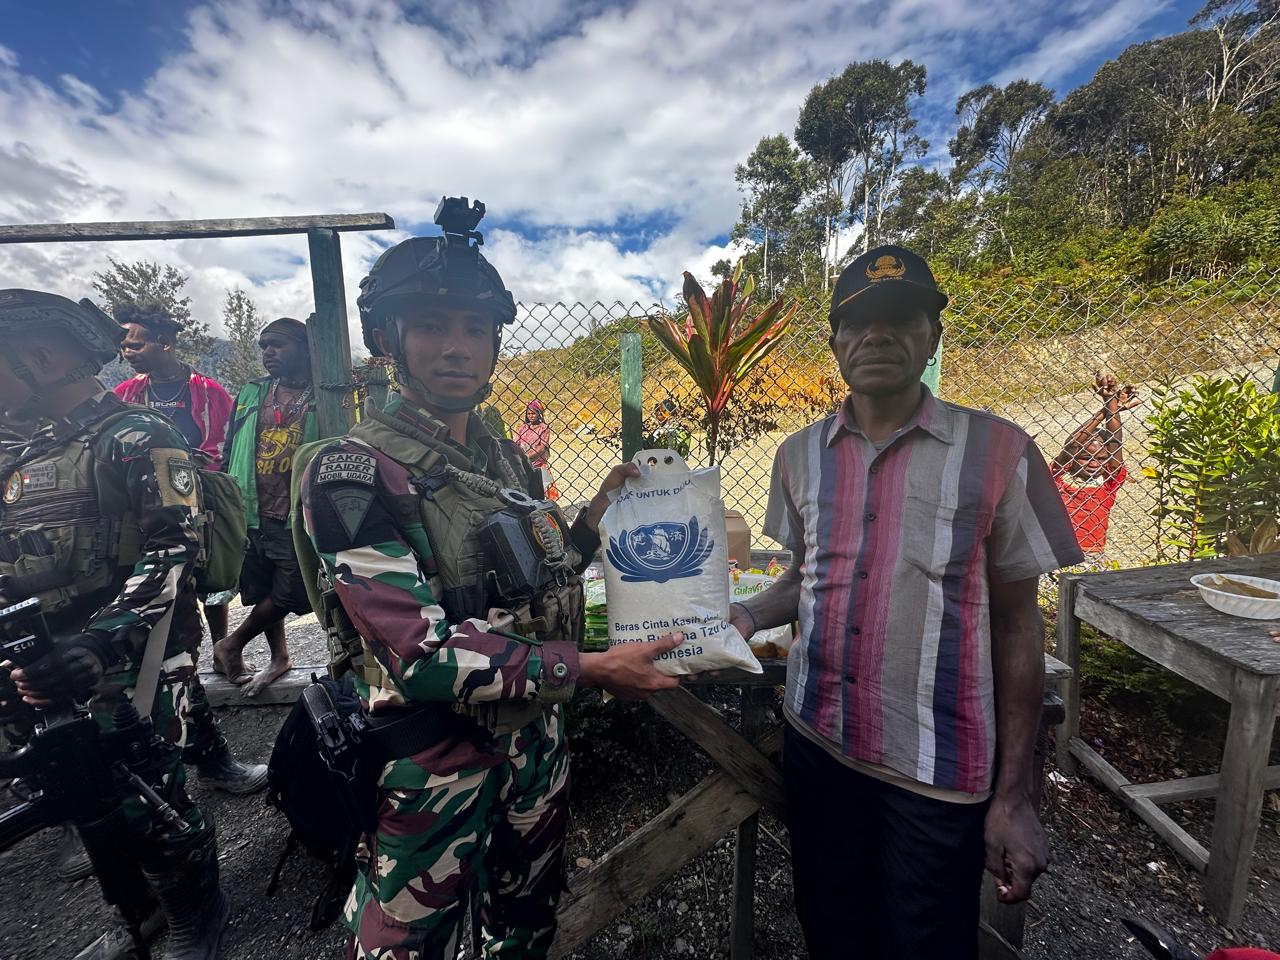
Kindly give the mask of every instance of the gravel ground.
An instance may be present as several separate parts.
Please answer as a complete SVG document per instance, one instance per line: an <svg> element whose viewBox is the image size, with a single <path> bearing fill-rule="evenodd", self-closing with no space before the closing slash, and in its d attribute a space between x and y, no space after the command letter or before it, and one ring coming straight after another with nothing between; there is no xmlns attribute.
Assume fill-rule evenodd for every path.
<svg viewBox="0 0 1280 960"><path fill-rule="evenodd" d="M1118 921L1131 913L1161 921L1202 952L1233 942L1280 948L1280 803L1272 793L1265 808L1244 920L1234 931L1220 927L1203 906L1201 880L1152 833L1094 783L1057 777L1051 769L1044 817L1054 855L1052 871L1040 881L1028 914L1027 957L1099 960L1142 957ZM569 864L583 866L629 834L711 770L709 760L643 707L614 704L604 708L589 694L574 710L574 814L569 837ZM277 895L268 899L263 892L285 837L284 822L257 797L239 798L206 791L193 776L192 793L219 821L223 880L233 899L233 919L224 942L224 960L270 957L297 960L340 956L341 931L309 932L305 924L319 873L303 855L296 855ZM733 841L727 837L576 952L578 960L618 960L683 956L715 958L727 955ZM68 886L55 880L47 867L53 836L43 833L0 855L0 960L70 957L94 936L105 915L92 879ZM1085 733L1133 780L1213 771L1223 727L1221 710L1178 723L1153 717L1140 704L1115 706L1087 703ZM767 816L762 821L757 878L757 957L800 958L806 956L791 907L792 892L785 827ZM264 760L286 709L279 706L219 710L219 722L242 758ZM1206 801L1171 807L1195 837L1208 843L1214 806ZM303 650L307 617L289 627Z"/></svg>

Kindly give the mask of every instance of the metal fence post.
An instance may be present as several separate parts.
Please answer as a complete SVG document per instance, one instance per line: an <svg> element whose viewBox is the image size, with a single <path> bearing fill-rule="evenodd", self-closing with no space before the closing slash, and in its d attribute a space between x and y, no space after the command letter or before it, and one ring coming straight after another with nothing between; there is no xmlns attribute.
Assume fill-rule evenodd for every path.
<svg viewBox="0 0 1280 960"><path fill-rule="evenodd" d="M620 379L622 460L629 460L641 449L643 430L643 394L642 387L643 373L641 336L637 333L631 332L622 334L620 348Z"/></svg>
<svg viewBox="0 0 1280 960"><path fill-rule="evenodd" d="M328 229L312 229L307 232L316 312L308 319L308 329L319 432L322 437L343 436L350 427L350 417L344 406L344 399L352 390L348 385L353 378L339 233Z"/></svg>
<svg viewBox="0 0 1280 960"><path fill-rule="evenodd" d="M921 380L935 396L940 395L940 376L942 363L943 347L941 340L933 358L933 364L926 367Z"/></svg>

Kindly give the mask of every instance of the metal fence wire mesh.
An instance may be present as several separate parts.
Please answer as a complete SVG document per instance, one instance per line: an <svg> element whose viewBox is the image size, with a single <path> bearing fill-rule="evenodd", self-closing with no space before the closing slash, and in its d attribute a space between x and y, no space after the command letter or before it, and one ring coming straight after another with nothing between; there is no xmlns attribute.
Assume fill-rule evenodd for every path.
<svg viewBox="0 0 1280 960"><path fill-rule="evenodd" d="M1105 286L1007 285L957 292L945 314L939 393L945 400L1006 416L1033 435L1048 461L1053 459L1075 429L1100 410L1102 402L1093 391L1094 372L1103 371L1139 388L1141 405L1122 414L1124 458L1129 478L1118 493L1107 538L1106 559L1127 567L1157 558L1156 488L1145 475L1153 387L1187 382L1196 375L1244 376L1271 390L1280 342L1280 271L1245 271L1227 277L1155 288L1115 283ZM706 463L698 398L690 380L647 330L644 317L664 311L662 304L521 303L518 320L505 336L488 416L498 414L513 433L531 400L541 400L551 432L549 469L563 505L588 501L608 469L621 458L620 347L622 333L642 334L645 432L657 427L656 408L668 399L672 422L685 425L691 435L690 463ZM761 534L773 455L782 438L832 411L846 392L828 346L827 303L819 299L804 302L782 345L738 386L724 429L734 445L721 466L726 505L745 515L757 547L777 546Z"/></svg>

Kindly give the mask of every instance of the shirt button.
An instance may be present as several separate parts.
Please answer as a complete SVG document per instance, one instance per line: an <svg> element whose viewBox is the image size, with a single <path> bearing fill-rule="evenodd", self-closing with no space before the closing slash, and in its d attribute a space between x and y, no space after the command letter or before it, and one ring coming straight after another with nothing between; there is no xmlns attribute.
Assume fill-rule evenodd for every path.
<svg viewBox="0 0 1280 960"><path fill-rule="evenodd" d="M869 473L874 474L879 471L879 464L873 464L869 469Z"/></svg>
<svg viewBox="0 0 1280 960"><path fill-rule="evenodd" d="M851 628L851 635L860 635L861 632L860 627L855 626Z"/></svg>
<svg viewBox="0 0 1280 960"><path fill-rule="evenodd" d="M853 675L847 675L845 679L849 684L856 683L857 678Z"/></svg>
<svg viewBox="0 0 1280 960"><path fill-rule="evenodd" d="M876 518L876 514L873 512L867 512L864 516L864 520L868 522L874 521Z"/></svg>
<svg viewBox="0 0 1280 960"><path fill-rule="evenodd" d="M557 662L552 669L552 675L559 680L563 680L568 676L569 670L568 666L563 662Z"/></svg>
<svg viewBox="0 0 1280 960"><path fill-rule="evenodd" d="M867 579L869 575L867 571L858 571L858 578L863 580Z"/></svg>

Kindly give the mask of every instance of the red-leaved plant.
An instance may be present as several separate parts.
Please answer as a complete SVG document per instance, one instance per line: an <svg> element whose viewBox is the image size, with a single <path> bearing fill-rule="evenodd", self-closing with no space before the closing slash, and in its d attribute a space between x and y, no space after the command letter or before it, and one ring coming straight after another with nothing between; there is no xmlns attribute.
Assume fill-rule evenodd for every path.
<svg viewBox="0 0 1280 960"><path fill-rule="evenodd" d="M724 279L709 298L690 272L684 272L683 294L687 310L674 316L666 314L649 317L648 323L655 336L689 374L700 391L705 405L706 448L711 464L718 463L724 451L718 449L721 419L735 386L781 342L782 336L798 311L798 302L785 303L785 296L780 296L753 316L747 316L755 286L753 277L741 282L742 267L740 263L732 277Z"/></svg>

